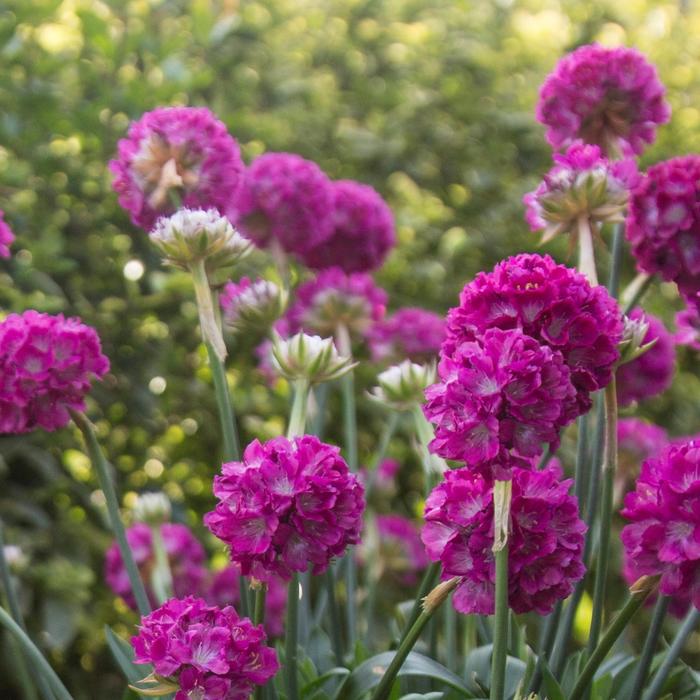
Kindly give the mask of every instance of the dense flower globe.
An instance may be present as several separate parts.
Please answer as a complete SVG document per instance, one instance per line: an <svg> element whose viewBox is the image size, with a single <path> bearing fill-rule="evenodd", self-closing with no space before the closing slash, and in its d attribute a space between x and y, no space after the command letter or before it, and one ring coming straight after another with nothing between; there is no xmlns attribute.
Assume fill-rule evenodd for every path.
<svg viewBox="0 0 700 700"><path fill-rule="evenodd" d="M571 380L577 391L578 413L586 413L591 407L590 393L604 387L610 382L615 365L619 358L618 345L622 337L623 327L622 316L617 303L602 286L592 287L583 275L554 261L551 257L534 254L521 254L502 261L489 273L479 273L473 281L465 286L460 296L460 304L448 313L446 337L441 350L443 358L453 355L461 343L473 341L490 328L512 329L518 328L541 343L562 354L571 374Z"/></svg>
<svg viewBox="0 0 700 700"><path fill-rule="evenodd" d="M382 197L370 186L349 180L343 180L332 183L333 202L332 223L332 232L329 238L306 251L302 257L303 262L310 268L319 270L338 266L346 272L367 272L381 267L386 257L395 244L396 237L392 212Z"/></svg>
<svg viewBox="0 0 700 700"><path fill-rule="evenodd" d="M15 237L10 227L4 219L4 212L0 209L0 258L10 258L10 245L14 242Z"/></svg>
<svg viewBox="0 0 700 700"><path fill-rule="evenodd" d="M81 323L78 318L65 318L61 315L50 315L30 310L20 314L10 314L0 324L0 433L24 433L39 428L52 431L65 426L70 421L69 410L83 411L85 407L84 399L90 388L92 380L101 378L109 369L109 360L102 354L99 337L94 329Z"/></svg>
<svg viewBox="0 0 700 700"><path fill-rule="evenodd" d="M623 406L663 393L671 384L673 380L675 361L675 344L673 336L665 327L661 319L647 313L637 307L629 315L634 320L644 319L648 324L648 329L643 341L644 345L656 340L654 345L638 358L620 366L616 373L618 402Z"/></svg>
<svg viewBox="0 0 700 700"><path fill-rule="evenodd" d="M535 611L542 615L549 614L557 601L567 598L585 571L582 555L586 526L579 517L576 499L568 493L572 480L560 481L561 471L555 466L549 466L540 471L513 469L511 514L508 555L508 586L509 606L517 613ZM443 581L459 575L463 579L454 594L454 607L463 614L494 614L495 564L493 551L494 531L492 481L470 467L445 472L445 481L436 487L427 498L422 538L430 558L441 563Z"/></svg>
<svg viewBox="0 0 700 700"><path fill-rule="evenodd" d="M286 316L290 334L302 330L328 337L335 335L339 325L343 325L353 334L365 336L370 332L374 324L383 318L387 301L387 293L377 286L370 275L363 273L347 274L338 268L330 268L319 273L315 278L300 285L296 292L296 300L290 307Z"/></svg>
<svg viewBox="0 0 700 700"><path fill-rule="evenodd" d="M700 155L690 155L670 159L649 168L646 175L632 193L627 221L626 234L630 243L640 271L650 274L659 273L666 281L674 281L685 295L691 296L700 291Z"/></svg>
<svg viewBox="0 0 700 700"><path fill-rule="evenodd" d="M377 362L400 362L405 359L422 364L437 358L445 332L445 317L420 308L406 307L397 311L390 317L375 323L368 339L373 360Z"/></svg>
<svg viewBox="0 0 700 700"><path fill-rule="evenodd" d="M178 207L174 201L179 198L183 206L194 208L213 208L225 214L241 182L244 168L237 142L229 134L225 126L207 108L185 107L165 107L148 112L130 126L127 138L119 141L117 158L111 161L109 166L115 177L113 187L119 196L119 203L129 213L134 224L149 230L160 216L172 214Z"/></svg>
<svg viewBox="0 0 700 700"><path fill-rule="evenodd" d="M262 625L255 625L247 618L240 618L232 606L221 608L206 605L204 600L190 596L183 599L171 598L159 608L141 619L138 634L131 639L135 654L134 662L138 664L152 664L156 674L179 687L174 700L248 700L256 685L263 685L274 676L279 667L275 651L265 645L266 637Z"/></svg>
<svg viewBox="0 0 700 700"><path fill-rule="evenodd" d="M185 525L164 522L161 526L161 533L171 570L174 594L179 597L200 593L206 571L204 567L205 555L204 548ZM135 561L152 603L156 599L150 589L150 572L155 564L155 557L151 527L144 523L137 523L127 529L126 536ZM107 551L105 561L105 580L114 593L122 598L133 609L137 609L129 579L118 545L115 541Z"/></svg>
<svg viewBox="0 0 700 700"><path fill-rule="evenodd" d="M657 126L670 120L670 107L664 98L665 90L653 65L637 50L624 47L608 48L594 44L581 47L562 59L542 85L536 114L539 121L547 127L547 140L556 149L566 148L577 139L597 145L609 156L642 152L646 144L651 144L655 139Z"/></svg>
<svg viewBox="0 0 700 700"><path fill-rule="evenodd" d="M700 610L700 440L693 439L670 445L661 455L644 461L635 491L626 496L622 514L630 523L623 528L621 536L632 575L636 578L643 575L661 575L660 593L667 596L689 595L694 606Z"/></svg>
<svg viewBox="0 0 700 700"><path fill-rule="evenodd" d="M215 574L205 591L204 597L209 604L219 607L230 605L237 608L240 602L240 567L233 563ZM264 626L267 634L271 637L279 637L283 635L287 596L287 586L278 576L269 576L266 585Z"/></svg>
<svg viewBox="0 0 700 700"><path fill-rule="evenodd" d="M400 582L405 585L414 585L418 580L419 574L428 566L429 560L420 536L418 526L411 520L399 515L377 515L376 522L380 545L380 554L385 560L386 567L390 572L398 577Z"/></svg>
<svg viewBox="0 0 700 700"><path fill-rule="evenodd" d="M685 298L686 308L676 315L677 332L675 336L676 343L689 346L695 350L700 350L700 291L693 296Z"/></svg>
<svg viewBox="0 0 700 700"><path fill-rule="evenodd" d="M247 276L236 282L227 282L219 298L223 314L224 323L234 332L240 332L254 330L269 330L283 313L287 302L287 294L274 282L261 278L251 281Z"/></svg>
<svg viewBox="0 0 700 700"><path fill-rule="evenodd" d="M576 416L575 390L570 380L570 373L560 354L539 343L518 329L504 330L495 328L487 330L481 338L461 344L451 357L444 358L440 365L440 381L426 390L425 416L435 425L435 437L430 446L431 451L447 459L463 460L471 464L479 464L493 459L503 450L514 450L522 456L535 456L541 453L543 444L558 445L560 429Z"/></svg>
<svg viewBox="0 0 700 700"><path fill-rule="evenodd" d="M580 218L594 224L623 221L630 191L638 182L637 166L632 158L616 161L610 161L604 157L599 146L574 142L563 155L554 153L555 165L544 177L536 190L525 195L523 201L526 206L526 219L532 231L544 231L543 243L561 233L577 233Z"/></svg>
<svg viewBox="0 0 700 700"><path fill-rule="evenodd" d="M248 169L235 201L235 217L243 233L263 247L275 244L287 252L300 255L327 240L332 235L333 195L331 181L316 164L297 155L288 153L267 153L256 158Z"/></svg>
<svg viewBox="0 0 700 700"><path fill-rule="evenodd" d="M229 545L232 562L239 564L243 573L265 581L273 573L286 581L296 572L302 572L311 567L315 575L325 571L332 558L341 555L349 545L358 543L360 537L364 505L363 488L340 455L339 448L322 443L316 437L307 435L290 440L281 436L262 444L256 440L246 448L243 461L223 464L221 475L215 477L213 490L218 502L215 510L205 515L204 522L214 535Z"/></svg>

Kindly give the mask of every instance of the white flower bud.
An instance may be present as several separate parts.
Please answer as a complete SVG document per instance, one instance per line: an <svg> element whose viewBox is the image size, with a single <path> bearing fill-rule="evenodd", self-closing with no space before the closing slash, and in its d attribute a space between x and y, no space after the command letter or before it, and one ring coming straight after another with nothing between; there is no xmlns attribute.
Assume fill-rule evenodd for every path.
<svg viewBox="0 0 700 700"><path fill-rule="evenodd" d="M649 328L649 324L645 316L635 319L625 315L624 322L623 337L619 344L620 358L618 362L618 366L633 361L642 355L656 344L658 337L648 343L644 344L644 339L646 336Z"/></svg>
<svg viewBox="0 0 700 700"><path fill-rule="evenodd" d="M29 562L28 557L20 547L16 545L7 545L3 547L4 557L11 572L17 573L26 568Z"/></svg>
<svg viewBox="0 0 700 700"><path fill-rule="evenodd" d="M313 384L334 380L344 375L357 365L351 359L339 354L331 338L324 339L319 336L306 335L302 332L286 340L277 335L273 339L273 346L272 350L273 364L283 377L291 381L305 379Z"/></svg>
<svg viewBox="0 0 700 700"><path fill-rule="evenodd" d="M371 397L383 404L396 410L408 410L414 406L423 403L425 389L434 383L436 374L434 365L422 365L413 363L409 360L404 360L401 364L390 367L378 375L378 385L370 393Z"/></svg>
<svg viewBox="0 0 700 700"><path fill-rule="evenodd" d="M288 296L287 292L272 281L261 279L251 281L244 277L239 283L230 283L226 285L220 299L225 324L235 333L239 333L250 330L260 331L269 329L276 320L283 314L287 304Z"/></svg>
<svg viewBox="0 0 700 700"><path fill-rule="evenodd" d="M171 505L167 496L161 492L147 492L139 495L133 509L133 516L136 521L143 522L152 525L159 525L169 521L171 516Z"/></svg>

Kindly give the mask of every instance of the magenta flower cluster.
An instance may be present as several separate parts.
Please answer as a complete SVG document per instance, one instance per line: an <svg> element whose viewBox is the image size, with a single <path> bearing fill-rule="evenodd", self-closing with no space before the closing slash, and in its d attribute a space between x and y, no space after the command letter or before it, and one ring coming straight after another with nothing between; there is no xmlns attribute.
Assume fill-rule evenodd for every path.
<svg viewBox="0 0 700 700"><path fill-rule="evenodd" d="M226 463L222 467L222 473L214 479L214 494L218 500L215 510L205 515L204 522L213 534L230 546L232 562L240 565L242 573L263 580L273 573L288 581L294 572L304 572L311 566L315 575L323 572L333 558L342 554L348 546L360 541L364 503L363 488L340 455L339 448L325 444L312 435L290 440L280 436L263 444L256 440L246 447L243 461Z"/></svg>
<svg viewBox="0 0 700 700"><path fill-rule="evenodd" d="M508 575L509 605L517 614L533 611L543 615L548 614L557 602L571 594L574 585L584 574L582 555L586 527L579 517L576 499L568 494L571 481L560 481L560 470L551 466L539 471L513 469ZM495 564L492 548L494 540L492 481L474 469L464 468L446 472L444 482L435 488L426 500L425 521L422 536L430 559L441 562L443 581L458 575L462 579L454 594L454 607L465 614L494 614Z"/></svg>
<svg viewBox="0 0 700 700"><path fill-rule="evenodd" d="M248 700L256 685L263 685L278 672L279 664L274 650L265 645L266 637L262 625L255 625L247 618L240 618L232 607L219 608L208 606L204 600L192 596L182 599L171 599L149 615L142 618L138 634L131 639L135 654L134 662L138 664L152 664L156 674L176 683L179 687L174 700Z"/></svg>
<svg viewBox="0 0 700 700"><path fill-rule="evenodd" d="M667 447L669 440L667 433L663 428L638 418L630 417L618 420L618 448L621 466L623 471L627 471L627 467L636 466L635 477L639 466L643 461L660 453Z"/></svg>
<svg viewBox="0 0 700 700"><path fill-rule="evenodd" d="M637 50L625 47L607 48L594 44L580 47L562 59L541 87L536 119L547 127L547 140L556 149L566 148L577 139L600 146L607 155L640 153L655 140L657 126L669 122L670 108L665 99L665 90L658 77L655 67Z"/></svg>
<svg viewBox="0 0 700 700"><path fill-rule="evenodd" d="M665 452L644 462L635 490L626 496L622 514L630 523L623 528L621 536L631 574L635 577L646 575L661 575L660 593L669 596L688 596L696 608L700 609L700 524L697 517L700 512L700 440L692 439L684 442L670 445Z"/></svg>
<svg viewBox="0 0 700 700"><path fill-rule="evenodd" d="M193 209L216 209L223 214L227 214L242 179L244 168L238 145L222 123L207 108L185 107L165 107L148 112L130 126L127 138L119 141L117 158L110 162L110 168L114 175L113 187L119 196L119 203L129 213L134 224L149 231L160 216L172 214L176 208L172 194L176 193L184 206Z"/></svg>
<svg viewBox="0 0 700 700"><path fill-rule="evenodd" d="M163 542L171 570L174 594L180 597L201 592L206 573L204 565L205 555L204 548L185 525L173 523L165 523L160 526ZM149 573L155 564L152 529L146 523L137 523L126 530L127 541L152 602L155 602L155 597L150 589ZM116 595L120 596L132 609L136 609L136 604L127 573L118 545L115 541L107 550L104 569L106 582Z"/></svg>
<svg viewBox="0 0 700 700"><path fill-rule="evenodd" d="M445 334L445 322L444 317L417 307L406 307L398 310L391 316L375 324L368 339L373 360L377 362L386 362L398 363L406 359L419 363L427 363L437 357Z"/></svg>
<svg viewBox="0 0 700 700"><path fill-rule="evenodd" d="M4 219L4 212L0 209L0 258L10 258L10 245L14 242L15 237L10 227Z"/></svg>
<svg viewBox="0 0 700 700"><path fill-rule="evenodd" d="M69 408L80 412L85 408L84 400L93 379L102 377L109 369L109 360L102 354L99 337L91 327L85 325L77 318L65 318L61 315L49 315L30 310L20 314L11 314L0 323L0 433L24 433L39 428L52 431L65 426L70 421Z"/></svg>
<svg viewBox="0 0 700 700"><path fill-rule="evenodd" d="M689 155L670 159L650 167L631 198L626 231L639 270L651 274L659 273L664 280L676 282L682 294L690 296L700 291L700 155Z"/></svg>
<svg viewBox="0 0 700 700"><path fill-rule="evenodd" d="M678 313L676 317L677 332L675 336L676 343L690 346L695 350L700 350L700 291L694 295L685 298L686 308Z"/></svg>

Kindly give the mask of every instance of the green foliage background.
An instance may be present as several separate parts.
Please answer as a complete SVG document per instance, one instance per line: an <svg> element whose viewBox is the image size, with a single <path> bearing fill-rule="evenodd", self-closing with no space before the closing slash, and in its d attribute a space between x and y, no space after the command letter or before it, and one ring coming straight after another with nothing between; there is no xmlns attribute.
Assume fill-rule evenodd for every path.
<svg viewBox="0 0 700 700"><path fill-rule="evenodd" d="M357 178L379 188L395 210L400 244L377 278L390 292L392 308L415 303L444 313L466 280L510 253L537 248L537 238L526 230L520 200L549 165L550 153L533 113L538 86L561 54L586 41L637 45L657 64L675 113L643 158L644 164L700 148L700 10L691 2L658 1L496 0L6 0L0 5L0 205L18 236L12 260L0 265L0 308L6 312L30 308L78 315L98 329L112 362L112 374L94 393L92 411L128 504L139 489L160 487L173 498L179 518L200 529L200 514L210 506L210 481L218 466L218 438L209 373L196 330L196 311L187 277L163 271L143 232L133 228L112 194L107 164L130 120L159 105L186 104L210 106L239 140L247 161L265 150L290 150L317 161L333 178ZM0 439L0 512L9 525L8 538L21 544L33 562L20 579L30 622L77 698L116 697L120 681L104 648L102 623L109 622L125 633L133 618L105 589L101 574L103 550L109 541L96 483L77 436L68 430L56 434ZM287 398L284 384L270 390L252 368L245 342L229 371L246 438L271 436L281 429ZM640 409L678 435L700 430L698 361L682 349L674 389ZM647 307L670 322L678 303L674 288L662 284L648 299ZM367 460L375 439L376 412L365 405L360 454ZM123 268L132 260L144 265L141 279L127 279ZM0 670L0 696L16 692L8 674ZM547 249L563 261L568 258L565 240ZM626 280L632 279L633 265L626 260ZM0 669L12 664L7 648Z"/></svg>

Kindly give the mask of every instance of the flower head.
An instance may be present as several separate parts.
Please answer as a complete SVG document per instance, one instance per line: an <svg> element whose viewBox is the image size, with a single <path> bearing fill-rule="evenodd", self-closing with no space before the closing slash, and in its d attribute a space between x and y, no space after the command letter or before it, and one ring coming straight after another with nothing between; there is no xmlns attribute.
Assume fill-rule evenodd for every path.
<svg viewBox="0 0 700 700"><path fill-rule="evenodd" d="M406 359L419 363L427 363L437 358L445 332L445 317L420 308L406 307L399 310L390 317L374 324L368 339L373 360L377 362L389 361L396 362Z"/></svg>
<svg viewBox="0 0 700 700"><path fill-rule="evenodd" d="M158 525L170 521L171 511L171 503L167 496L162 492L147 492L139 495L133 509L134 519L139 522L143 522L150 525Z"/></svg>
<svg viewBox="0 0 700 700"><path fill-rule="evenodd" d="M102 354L99 337L94 329L81 323L78 318L65 318L60 314L55 316L30 310L20 314L11 314L0 323L0 433L24 433L39 428L52 431L65 426L70 420L69 409L81 411L85 408L84 399L90 388L92 380L101 378L109 369L109 360Z"/></svg>
<svg viewBox="0 0 700 700"><path fill-rule="evenodd" d="M564 154L554 154L555 166L548 172L536 190L525 195L523 201L526 206L526 220L533 231L543 230L543 243L562 233L577 233L579 219L584 218L594 224L623 221L630 190L636 185L638 178L636 164L632 158L612 162L603 156L598 146L575 141Z"/></svg>
<svg viewBox="0 0 700 700"><path fill-rule="evenodd" d="M4 221L4 212L0 209L0 258L10 258L10 253L9 246L14 242L15 237L9 225Z"/></svg>
<svg viewBox="0 0 700 700"><path fill-rule="evenodd" d="M642 341L645 345L654 342L652 346L637 358L620 366L616 373L618 401L623 406L654 396L663 392L669 387L673 379L675 360L675 343L672 335L659 318L646 313L641 308L636 308L629 315L634 320L645 318L649 327Z"/></svg>
<svg viewBox="0 0 700 700"><path fill-rule="evenodd" d="M159 108L145 114L129 128L128 137L119 141L117 158L109 163L114 176L113 188L118 193L120 205L129 212L133 223L149 230L160 216L171 214L178 208L171 193L176 193L186 208L212 208L224 213L241 183L244 167L237 142L228 133L225 126L206 108L184 107Z"/></svg>
<svg viewBox="0 0 700 700"><path fill-rule="evenodd" d="M514 469L512 475L511 520L508 555L508 589L509 605L517 614L533 611L543 615L551 612L556 602L569 596L576 582L582 578L585 570L582 559L585 525L580 519L576 499L568 493L572 481L560 481L560 470L551 465L542 471ZM426 501L425 516L422 538L431 559L442 563L442 580L458 576L462 578L453 598L455 608L462 613L494 614L495 563L493 554L494 528L492 481L473 469L464 468L445 472L445 481L433 490Z"/></svg>
<svg viewBox="0 0 700 700"><path fill-rule="evenodd" d="M199 593L205 576L205 553L203 547L186 526L173 523L165 523L160 526L163 541L171 569L174 591L177 596L182 596ZM127 529L126 534L128 543L141 576L152 600L156 599L150 590L150 573L155 564L152 529L146 523L136 523ZM130 607L136 609L136 603L131 587L128 575L116 542L107 550L105 561L105 580L114 593L124 599Z"/></svg>
<svg viewBox="0 0 700 700"><path fill-rule="evenodd" d="M152 664L156 675L179 688L174 700L247 700L256 685L263 685L276 674L279 666L274 650L265 645L266 637L262 625L255 625L247 618L240 618L232 607L219 608L207 605L204 600L190 596L182 599L173 598L165 602L161 607L141 619L138 634L131 639L135 654L134 662L138 664Z"/></svg>
<svg viewBox="0 0 700 700"><path fill-rule="evenodd" d="M286 291L273 282L262 278L252 281L245 276L238 283L228 282L225 286L220 299L225 324L235 332L239 333L248 330L267 330L278 320L285 310L288 297Z"/></svg>
<svg viewBox="0 0 700 700"><path fill-rule="evenodd" d="M435 381L435 365L421 365L413 363L409 360L404 360L401 364L393 366L380 373L377 378L378 386L373 389L371 393L372 398L396 410L407 410L414 406L423 403L424 392L428 386Z"/></svg>
<svg viewBox="0 0 700 700"><path fill-rule="evenodd" d="M306 435L292 440L280 437L262 444L256 440L246 448L243 461L223 464L221 475L214 477L214 494L218 500L216 509L205 516L205 524L220 539L229 545L232 561L239 564L244 575L251 575L262 580L273 573L288 581L294 571L303 572L311 566L315 575L324 572L333 557L340 556L348 546L359 542L364 505L363 488L355 475L351 474L338 448L322 443L315 437Z"/></svg>
<svg viewBox="0 0 700 700"><path fill-rule="evenodd" d="M395 244L395 232L392 212L384 200L372 187L350 180L343 180L332 183L333 205L332 222L333 226L330 237L306 251L302 256L303 262L310 268L319 270L338 266L346 272L367 272L381 267L388 253Z"/></svg>
<svg viewBox="0 0 700 700"><path fill-rule="evenodd" d="M666 281L674 281L685 295L692 296L700 290L700 155L690 155L670 159L649 168L646 175L632 193L627 221L626 234L637 262L638 269L648 274L659 273Z"/></svg>
<svg viewBox="0 0 700 700"><path fill-rule="evenodd" d="M451 309L448 315L446 336L442 349L442 357L449 357L455 353L461 343L474 341L489 328L513 329L518 328L542 344L561 354L570 371L571 380L577 392L576 399L579 414L587 412L591 406L590 393L608 385L619 356L618 345L622 337L623 327L622 316L617 303L602 286L592 287L583 275L553 261L551 257L532 254L521 254L502 261L489 273L481 273L462 290L459 307Z"/></svg>
<svg viewBox="0 0 700 700"><path fill-rule="evenodd" d="M547 127L547 140L556 149L566 148L577 140L597 145L609 156L642 152L645 145L655 141L656 127L667 122L670 117L670 107L664 98L665 90L653 65L637 50L624 47L608 48L594 44L582 46L562 59L541 87L536 119Z"/></svg>
<svg viewBox="0 0 700 700"><path fill-rule="evenodd" d="M333 194L330 180L316 164L297 155L286 153L267 153L256 158L246 172L243 184L237 195L235 205L237 223L243 232L260 246L278 245L286 252L302 255L311 248L327 240L332 235Z"/></svg>
<svg viewBox="0 0 700 700"><path fill-rule="evenodd" d="M678 330L675 336L675 342L678 344L687 345L696 350L700 350L700 291L694 295L685 298L686 308L682 311L676 314L676 323Z"/></svg>
<svg viewBox="0 0 700 700"><path fill-rule="evenodd" d="M636 578L642 575L661 575L660 593L667 596L689 595L694 606L700 610L700 441L692 439L684 442L670 445L661 455L647 459L644 463L634 491L626 496L622 514L630 523L623 528L621 537L632 575Z"/></svg>
<svg viewBox="0 0 700 700"><path fill-rule="evenodd" d="M339 354L332 338L322 338L318 336L310 336L301 332L288 339L283 339L278 335L274 336L272 348L272 364L280 374L290 381L305 379L311 384L316 384L337 379L353 369L357 363L353 363L351 358Z"/></svg>

